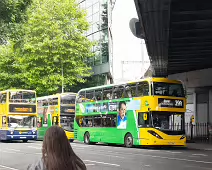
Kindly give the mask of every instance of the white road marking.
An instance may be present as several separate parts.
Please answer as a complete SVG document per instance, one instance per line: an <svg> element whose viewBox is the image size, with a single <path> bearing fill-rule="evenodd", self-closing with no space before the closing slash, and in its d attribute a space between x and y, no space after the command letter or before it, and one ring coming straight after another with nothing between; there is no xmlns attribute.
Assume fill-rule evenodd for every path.
<svg viewBox="0 0 212 170"><path fill-rule="evenodd" d="M74 145L74 147L84 148L89 147L91 148L91 146L86 146L88 145L83 146L82 144L82 146L78 145Z"/></svg>
<svg viewBox="0 0 212 170"><path fill-rule="evenodd" d="M0 165L1 169L2 168L13 170L19 170L11 167L10 167L2 165Z"/></svg>
<svg viewBox="0 0 212 170"><path fill-rule="evenodd" d="M125 159L126 158L121 156L115 155L107 154L99 152L98 153L96 152L92 153L90 152L89 154L97 155L104 156L112 157ZM77 148L78 151L83 151L83 152L85 151L81 148Z"/></svg>
<svg viewBox="0 0 212 170"><path fill-rule="evenodd" d="M38 149L40 150L42 148L40 147L28 146L29 148Z"/></svg>
<svg viewBox="0 0 212 170"><path fill-rule="evenodd" d="M112 157L125 159L125 157L123 157L115 155L101 154L97 153L93 153L91 154L98 155L105 156ZM92 153L88 153L90 154Z"/></svg>
<svg viewBox="0 0 212 170"><path fill-rule="evenodd" d="M204 169L209 170L211 170L211 168L198 166L186 165L185 166L185 167L192 168L198 168L202 170Z"/></svg>
<svg viewBox="0 0 212 170"><path fill-rule="evenodd" d="M94 166L96 164L84 164L87 166Z"/></svg>
<svg viewBox="0 0 212 170"><path fill-rule="evenodd" d="M192 162L201 163L208 164L212 164L212 162L201 161L195 160L186 159L180 158L173 158L160 156L146 155L143 156L147 156L151 157L164 159L175 160L183 161Z"/></svg>
<svg viewBox="0 0 212 170"><path fill-rule="evenodd" d="M144 154L130 153L115 152L110 152L112 153L119 154L123 155L121 154L129 155L133 155L134 156L138 155L151 157L156 158L166 159L173 160L183 161L190 162L194 162L208 164L212 164L212 162L202 161L194 160L179 158L175 158L160 156L150 155Z"/></svg>
<svg viewBox="0 0 212 170"><path fill-rule="evenodd" d="M198 156L189 156L187 157L196 158L200 156Z"/></svg>
<svg viewBox="0 0 212 170"><path fill-rule="evenodd" d="M143 166L150 167L150 165L149 165L145 165Z"/></svg>
<svg viewBox="0 0 212 170"><path fill-rule="evenodd" d="M10 151L20 152L20 150L12 149L6 148L6 150L12 150Z"/></svg>
<svg viewBox="0 0 212 170"><path fill-rule="evenodd" d="M87 160L83 160L86 162L90 162L100 164L108 165L113 166L115 166L119 167L121 165L108 163L95 161Z"/></svg>
<svg viewBox="0 0 212 170"><path fill-rule="evenodd" d="M178 154L183 152L178 152L170 151L166 151L166 152L175 154L178 153Z"/></svg>
<svg viewBox="0 0 212 170"><path fill-rule="evenodd" d="M32 144L27 143L27 145L33 145L42 146L42 143L38 144L40 143L30 143Z"/></svg>
<svg viewBox="0 0 212 170"><path fill-rule="evenodd" d="M194 156L207 156L209 155L203 154L191 154Z"/></svg>
<svg viewBox="0 0 212 170"><path fill-rule="evenodd" d="M6 153L12 153L13 154L18 152L14 152L1 150L1 152Z"/></svg>

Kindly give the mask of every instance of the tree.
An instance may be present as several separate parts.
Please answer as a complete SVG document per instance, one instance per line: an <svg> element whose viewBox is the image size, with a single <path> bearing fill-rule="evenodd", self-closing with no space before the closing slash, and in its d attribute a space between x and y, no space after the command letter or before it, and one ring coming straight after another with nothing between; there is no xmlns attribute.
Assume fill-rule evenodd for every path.
<svg viewBox="0 0 212 170"><path fill-rule="evenodd" d="M0 90L3 90L11 88L26 88L25 83L25 77L22 71L22 67L18 61L17 58L18 54L14 52L14 45L13 43L9 43L9 44L0 46L0 81Z"/></svg>
<svg viewBox="0 0 212 170"><path fill-rule="evenodd" d="M0 3L0 81L0 89L3 90L10 88L28 88L24 85L26 85L26 80L22 68L18 59L19 57L19 51L21 50L15 50L15 46L17 46L17 45L22 38L23 35L22 26L26 19L27 18L25 14L26 10L31 3L31 0L1 0Z"/></svg>
<svg viewBox="0 0 212 170"><path fill-rule="evenodd" d="M27 8L31 3L31 0L0 0L0 44L5 44L10 38L15 39L21 38L20 37L21 29L21 25L24 20L26 19L25 12Z"/></svg>
<svg viewBox="0 0 212 170"><path fill-rule="evenodd" d="M74 0L34 0L27 11L27 15L28 19L23 28L25 34L23 40L18 48L20 49L21 57L19 57L20 64L24 66L23 70L25 71L26 81L26 86L37 90L39 94L45 95L54 93L61 89L62 81L64 82L65 86L70 86L75 84L78 82L84 82L86 77L91 76L91 68L87 66L84 61L93 56L91 49L93 44L84 36L85 30L86 32L90 26L86 20L86 15L84 11L79 8Z"/></svg>

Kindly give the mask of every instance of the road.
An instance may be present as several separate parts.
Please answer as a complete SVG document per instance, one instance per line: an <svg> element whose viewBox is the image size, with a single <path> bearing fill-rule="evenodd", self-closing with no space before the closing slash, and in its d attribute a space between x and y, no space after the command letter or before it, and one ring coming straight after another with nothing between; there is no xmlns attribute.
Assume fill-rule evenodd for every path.
<svg viewBox="0 0 212 170"><path fill-rule="evenodd" d="M170 170L212 170L212 151L191 150L179 149L153 149L131 148L127 148L119 146L110 146L98 144L99 145L86 145L82 143L71 143L72 146L77 155L84 161L88 169L89 170L165 170L163 169ZM38 141L37 142L21 143L22 142L4 143L0 143L0 170L22 170L26 169L27 165L33 162L41 157L41 150L42 142Z"/></svg>

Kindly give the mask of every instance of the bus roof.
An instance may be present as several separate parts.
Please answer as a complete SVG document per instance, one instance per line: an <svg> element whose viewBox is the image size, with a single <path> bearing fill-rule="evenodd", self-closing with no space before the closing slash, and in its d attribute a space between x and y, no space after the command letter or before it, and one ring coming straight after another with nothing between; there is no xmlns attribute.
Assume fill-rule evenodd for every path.
<svg viewBox="0 0 212 170"><path fill-rule="evenodd" d="M37 100L42 100L52 98L58 97L62 95L71 95L69 94L74 95L76 95L76 93L70 92L67 92L63 93L58 93L51 95L45 96L37 97Z"/></svg>
<svg viewBox="0 0 212 170"><path fill-rule="evenodd" d="M62 95L68 95L66 94L70 95L71 94L76 95L78 93L70 92L66 92L62 93L56 93Z"/></svg>
<svg viewBox="0 0 212 170"><path fill-rule="evenodd" d="M37 100L42 100L51 98L58 97L58 95L48 95L50 96L45 96L37 97Z"/></svg>
<svg viewBox="0 0 212 170"><path fill-rule="evenodd" d="M12 92L21 91L33 92L37 92L35 90L31 90L23 89L8 89L0 92L7 92L14 91Z"/></svg>
<svg viewBox="0 0 212 170"><path fill-rule="evenodd" d="M161 77L147 77L149 78L139 79L134 81L122 82L124 83L111 84L99 86L94 87L86 88L79 90L78 94L80 91L95 90L93 89L104 88L109 88L115 86L126 84L132 84L144 81L146 81L151 82L149 81L158 82L166 82L171 83L182 84L182 82L178 80L172 80L167 78Z"/></svg>

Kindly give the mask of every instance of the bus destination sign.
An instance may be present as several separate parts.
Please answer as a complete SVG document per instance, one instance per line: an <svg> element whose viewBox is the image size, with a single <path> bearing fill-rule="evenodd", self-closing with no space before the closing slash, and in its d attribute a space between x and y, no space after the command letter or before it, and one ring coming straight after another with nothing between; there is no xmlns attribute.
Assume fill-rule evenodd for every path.
<svg viewBox="0 0 212 170"><path fill-rule="evenodd" d="M9 108L9 112L18 113L36 113L36 106L34 105L22 105L10 104Z"/></svg>
<svg viewBox="0 0 212 170"><path fill-rule="evenodd" d="M61 113L66 114L75 113L75 107L71 106L61 106L60 111Z"/></svg>
<svg viewBox="0 0 212 170"><path fill-rule="evenodd" d="M183 100L175 99L170 99L158 98L158 103L159 107L166 108L183 108L184 107L184 103Z"/></svg>

